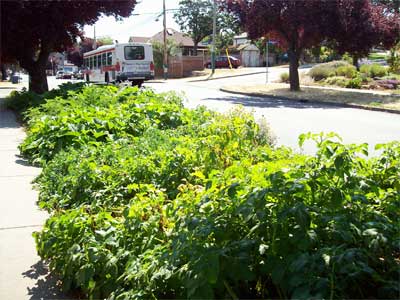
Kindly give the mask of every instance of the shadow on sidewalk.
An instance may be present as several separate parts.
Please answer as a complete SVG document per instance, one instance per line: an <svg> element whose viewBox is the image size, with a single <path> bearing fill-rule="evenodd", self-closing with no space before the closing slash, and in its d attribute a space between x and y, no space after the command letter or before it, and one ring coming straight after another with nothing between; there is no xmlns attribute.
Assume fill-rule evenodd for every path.
<svg viewBox="0 0 400 300"><path fill-rule="evenodd" d="M15 115L14 112L5 107L5 98L0 97L0 129L7 128L17 128L21 126L18 123Z"/></svg>
<svg viewBox="0 0 400 300"><path fill-rule="evenodd" d="M57 300L60 299L71 299L71 297L67 297L62 294L57 278L50 273L47 266L44 262L40 260L36 264L32 265L30 269L22 273L23 276L31 279L36 280L35 286L31 288L26 288L28 289L27 293L30 300L49 299Z"/></svg>

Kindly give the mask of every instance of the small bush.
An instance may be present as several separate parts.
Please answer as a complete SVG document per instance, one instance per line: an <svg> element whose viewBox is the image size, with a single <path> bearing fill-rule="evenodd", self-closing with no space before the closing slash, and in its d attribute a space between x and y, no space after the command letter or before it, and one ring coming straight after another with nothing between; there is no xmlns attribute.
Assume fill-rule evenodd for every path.
<svg viewBox="0 0 400 300"><path fill-rule="evenodd" d="M346 62L347 61L334 61L327 63L319 64L315 66L310 70L309 75L311 77L316 81L319 81L336 75L336 69L340 68L341 67L346 67L351 65Z"/></svg>
<svg viewBox="0 0 400 300"><path fill-rule="evenodd" d="M354 66L350 65L346 65L348 66L342 66L337 68L336 73L339 76L344 76L351 79L357 76L357 70Z"/></svg>
<svg viewBox="0 0 400 300"><path fill-rule="evenodd" d="M370 64L372 65L365 64L360 67L360 72L365 74L369 77L375 78L376 77L383 77L387 75L387 68L378 64Z"/></svg>
<svg viewBox="0 0 400 300"><path fill-rule="evenodd" d="M318 66L313 68L312 68L309 73L310 77L311 77L316 81L320 81L329 77L334 76L335 76L335 69L330 67L322 66Z"/></svg>
<svg viewBox="0 0 400 300"><path fill-rule="evenodd" d="M283 73L280 75L280 78L281 82L288 83L289 81L289 73L287 72Z"/></svg>
<svg viewBox="0 0 400 300"><path fill-rule="evenodd" d="M30 108L37 107L44 103L48 100L53 99L57 97L61 97L65 98L72 92L78 92L82 90L87 84L82 82L78 83L68 83L70 82L60 85L57 90L56 88L41 95L28 91L24 88L21 92L13 91L6 99L5 103L6 107L13 110L19 114L23 114Z"/></svg>
<svg viewBox="0 0 400 300"><path fill-rule="evenodd" d="M362 82L363 81L361 77L358 77L354 78L348 81L347 85L346 83L346 88L350 88L359 89L361 88Z"/></svg>
<svg viewBox="0 0 400 300"><path fill-rule="evenodd" d="M348 85L349 80L342 76L333 76L333 77L326 78L324 82L329 85L333 85L341 87L346 87L347 83Z"/></svg>

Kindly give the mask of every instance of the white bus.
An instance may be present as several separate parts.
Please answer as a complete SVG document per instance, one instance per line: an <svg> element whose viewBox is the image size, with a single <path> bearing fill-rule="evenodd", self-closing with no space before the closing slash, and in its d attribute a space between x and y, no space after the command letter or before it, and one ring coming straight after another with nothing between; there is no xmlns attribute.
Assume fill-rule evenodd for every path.
<svg viewBox="0 0 400 300"><path fill-rule="evenodd" d="M105 83L119 83L125 81L131 81L132 85L136 85L140 86L146 80L154 79L154 73L153 52L151 44L143 43L123 43L118 44L102 46L95 50L84 53L84 71L86 82Z"/></svg>

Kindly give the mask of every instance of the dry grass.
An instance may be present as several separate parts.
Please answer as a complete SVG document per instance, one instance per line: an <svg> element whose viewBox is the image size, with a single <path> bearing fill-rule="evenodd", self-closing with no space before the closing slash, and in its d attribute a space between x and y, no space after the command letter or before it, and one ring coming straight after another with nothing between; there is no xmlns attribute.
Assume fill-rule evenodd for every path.
<svg viewBox="0 0 400 300"><path fill-rule="evenodd" d="M379 93L368 91L352 90L344 91L344 89L333 89L318 87L302 87L300 92L293 92L289 90L289 85L285 84L273 83L274 84L249 86L232 86L224 87L224 90L235 92L249 93L261 96L272 96L292 99L295 100L304 100L342 104L349 104L370 107L377 107L400 111L400 97L392 96L386 93Z"/></svg>

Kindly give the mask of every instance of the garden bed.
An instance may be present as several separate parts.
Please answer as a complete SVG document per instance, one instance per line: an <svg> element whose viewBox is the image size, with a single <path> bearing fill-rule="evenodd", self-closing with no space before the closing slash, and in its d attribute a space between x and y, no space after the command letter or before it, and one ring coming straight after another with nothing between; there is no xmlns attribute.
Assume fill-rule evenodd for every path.
<svg viewBox="0 0 400 300"><path fill-rule="evenodd" d="M400 96L379 91L374 92L372 91L354 90L341 88L332 88L316 86L302 86L300 92L292 92L289 88L289 84L277 83L273 83L265 85L245 85L225 86L220 90L233 93L239 93L249 95L267 97L273 97L281 99L300 101L305 101L325 103L339 105L348 105L361 108L377 108L395 112L400 112Z"/></svg>
<svg viewBox="0 0 400 300"><path fill-rule="evenodd" d="M381 157L368 158L368 145L343 145L335 134L304 134L299 137L300 146L309 138L316 143L318 150L315 156L299 155L284 147L276 148L268 126L255 124L253 116L239 109L223 115L203 108L192 110L183 107L181 98L174 94L158 94L146 89L86 86L81 84L68 86L40 97L31 93L13 93L8 104L21 112L27 125L27 137L20 147L21 153L32 162L43 166L43 171L35 181L39 194L39 205L51 214L42 230L34 234L39 255L50 263L50 270L59 276L65 291L75 290L84 298L120 300L125 299L156 299L299 298L396 298L399 292L398 285L400 249L398 244L400 143L378 145Z"/></svg>

